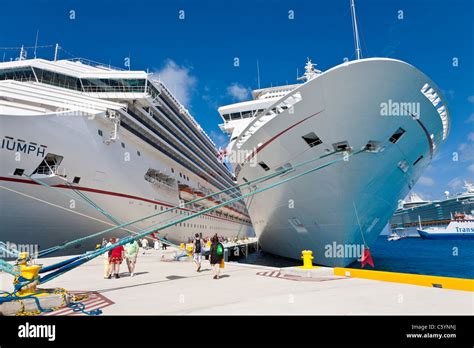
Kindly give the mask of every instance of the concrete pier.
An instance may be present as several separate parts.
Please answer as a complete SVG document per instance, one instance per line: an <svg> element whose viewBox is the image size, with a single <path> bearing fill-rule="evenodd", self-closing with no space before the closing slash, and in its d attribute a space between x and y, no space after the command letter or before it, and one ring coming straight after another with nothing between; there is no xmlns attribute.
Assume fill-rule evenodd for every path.
<svg viewBox="0 0 474 348"><path fill-rule="evenodd" d="M129 277L125 262L121 267L121 279L103 279L103 258L100 257L40 287L45 288L63 288L73 292L89 292L94 299L86 304L86 310L101 308L104 315L221 314L310 314L318 315L341 314L419 315L434 314L440 315L474 314L474 292L350 277L332 274L326 268L316 276L303 277L294 271L285 272L276 268L227 262L221 274L221 279L213 280L208 261L203 261L202 271L197 273L194 265L189 258L181 261L171 261L179 251L170 247L167 251L147 250L144 256L140 251L134 277ZM0 274L0 286L2 290L12 291L12 277L7 274ZM65 258L61 257L41 260L45 265L52 264ZM57 315L70 315L69 310L58 311Z"/></svg>

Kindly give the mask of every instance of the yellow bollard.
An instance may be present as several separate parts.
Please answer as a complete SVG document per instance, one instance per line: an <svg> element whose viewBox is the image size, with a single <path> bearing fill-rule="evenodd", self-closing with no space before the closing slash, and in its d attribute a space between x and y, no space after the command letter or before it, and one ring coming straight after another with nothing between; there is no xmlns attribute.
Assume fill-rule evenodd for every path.
<svg viewBox="0 0 474 348"><path fill-rule="evenodd" d="M17 261L17 266L21 274L19 275L23 278L29 280L33 280L38 278L39 271L42 267L39 265L33 265L29 264L29 254L26 252L21 252ZM36 286L38 285L39 281L34 281L25 286L20 290L17 293L18 296L26 296L34 294L37 292ZM14 280L14 285L18 281L16 277Z"/></svg>
<svg viewBox="0 0 474 348"><path fill-rule="evenodd" d="M185 248L185 244L184 243L180 243L180 248L184 250Z"/></svg>
<svg viewBox="0 0 474 348"><path fill-rule="evenodd" d="M311 269L313 268L312 261L313 260L312 251L310 250L303 250L302 253L303 264L302 268L305 269Z"/></svg>
<svg viewBox="0 0 474 348"><path fill-rule="evenodd" d="M193 248L193 244L190 244L186 245L186 248L188 256L191 256L192 254Z"/></svg>

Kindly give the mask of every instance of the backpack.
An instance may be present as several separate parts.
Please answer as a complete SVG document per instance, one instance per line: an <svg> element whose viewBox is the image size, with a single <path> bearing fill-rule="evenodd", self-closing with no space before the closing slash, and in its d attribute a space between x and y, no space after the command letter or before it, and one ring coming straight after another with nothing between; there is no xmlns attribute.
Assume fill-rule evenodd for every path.
<svg viewBox="0 0 474 348"><path fill-rule="evenodd" d="M223 254L224 249L221 243L220 243L217 245L216 252L218 256L222 256Z"/></svg>
<svg viewBox="0 0 474 348"><path fill-rule="evenodd" d="M196 239L195 242L195 251L196 253L200 253L201 251L201 241L200 239Z"/></svg>

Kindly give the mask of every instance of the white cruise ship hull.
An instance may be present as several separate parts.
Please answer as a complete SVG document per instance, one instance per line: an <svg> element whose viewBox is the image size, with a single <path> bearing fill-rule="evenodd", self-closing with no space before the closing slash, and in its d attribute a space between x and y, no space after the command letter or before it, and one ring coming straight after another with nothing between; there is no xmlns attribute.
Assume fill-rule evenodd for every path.
<svg viewBox="0 0 474 348"><path fill-rule="evenodd" d="M238 177L239 183L266 175L289 163L293 165L322 155L334 150L333 144L346 142L354 152L364 148L369 141L376 142L378 150L373 152L365 152L247 199L247 205L261 248L267 252L294 259L300 259L302 250L313 250L314 263L329 266L346 266L359 258L361 253L337 252L339 246L358 246L347 250L360 250L363 245L371 245L387 223L397 207L398 200L406 196L431 160L434 148L443 142L443 125L438 111L420 90L427 82L435 90L434 82L409 64L390 59L365 59L337 66L297 88L302 100L265 123L238 148L234 145L233 151L253 152L254 157L239 168ZM418 121L410 116L382 115L381 104L391 102L419 103L420 113ZM342 156L342 152L300 168L288 174L259 184L259 188L299 173ZM321 139L322 143L311 148L301 137L312 131ZM406 131L395 144L388 140L400 126ZM265 170L258 162L264 162L269 169Z"/></svg>
<svg viewBox="0 0 474 348"><path fill-rule="evenodd" d="M156 213L179 204L178 192L154 186L144 179L144 175L150 167L158 168L170 168L175 166L174 162L158 151L121 128L119 134L119 140L108 145L104 143L104 137L112 130L110 122L105 119L103 113L91 118L54 113L26 116L1 114L0 119L0 227L0 240L18 245L37 246L40 250L95 233L115 225L110 219L88 204L66 185L66 181L71 183L74 177L80 177L79 183L71 185L84 194L122 223ZM206 236L243 237L254 234L251 225L233 220L226 217L207 214L168 228L157 234L173 242L187 242L196 232ZM30 175L41 162L47 152L64 156L59 169L64 171L66 178L39 179L53 187L46 187L24 176L14 174L17 168ZM183 208L144 221L126 228L133 231L181 218L192 211ZM131 234L125 230L117 230L99 237L90 239L62 253L76 253L91 249L105 237L122 237ZM30 151L21 147L18 152L18 138L28 145L34 143L36 147ZM99 128L103 131L103 137L98 135ZM36 150L41 145L47 146L42 150ZM193 179L193 173L186 173Z"/></svg>

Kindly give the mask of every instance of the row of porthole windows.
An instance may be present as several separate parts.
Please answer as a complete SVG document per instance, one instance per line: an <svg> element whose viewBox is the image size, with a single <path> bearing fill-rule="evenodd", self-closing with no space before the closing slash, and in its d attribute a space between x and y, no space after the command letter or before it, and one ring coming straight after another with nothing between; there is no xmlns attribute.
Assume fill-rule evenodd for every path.
<svg viewBox="0 0 474 348"><path fill-rule="evenodd" d="M311 132L301 137L310 147L314 147L323 143L321 139L313 132ZM389 140L391 143L396 144L399 140L406 132L403 128L399 127L390 137ZM349 144L345 141L343 142L333 144L334 149L337 151L344 151L349 148ZM379 147L375 141L369 141L366 146L366 150L372 151L379 150ZM270 168L265 162L261 161L258 164L266 171L270 171ZM414 166L424 157L421 155L413 163ZM244 177L243 180L247 181Z"/></svg>
<svg viewBox="0 0 474 348"><path fill-rule="evenodd" d="M188 181L190 180L189 177L184 174L183 175L180 171L179 174L179 176L184 179ZM172 169L171 167L171 172L173 173L175 172L173 167Z"/></svg>
<svg viewBox="0 0 474 348"><path fill-rule="evenodd" d="M189 216L190 214L191 216L191 212L175 209L170 211L170 213ZM217 221L220 220L216 217L215 217L204 215L201 216L199 216L199 218L207 220ZM225 217L228 219L235 221L245 222L250 223L250 221L248 220L238 218L234 217ZM163 211L169 208L167 208L162 205L160 205L160 211ZM158 205L155 205L155 210L158 210ZM213 214L211 211L209 214Z"/></svg>

